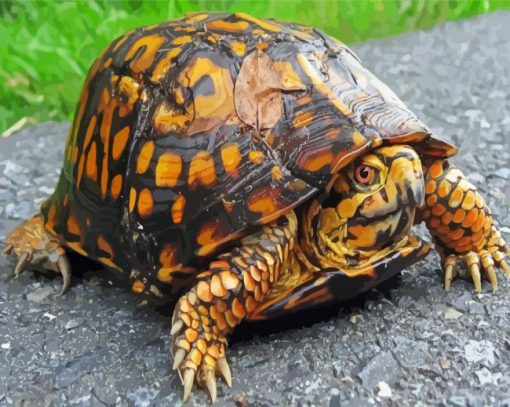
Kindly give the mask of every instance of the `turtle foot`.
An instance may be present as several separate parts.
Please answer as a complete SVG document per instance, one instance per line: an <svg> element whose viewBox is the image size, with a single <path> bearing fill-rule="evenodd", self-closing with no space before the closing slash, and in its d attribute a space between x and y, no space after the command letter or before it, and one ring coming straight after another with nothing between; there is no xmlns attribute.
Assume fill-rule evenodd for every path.
<svg viewBox="0 0 510 407"><path fill-rule="evenodd" d="M174 358L173 369L178 371L183 385L183 402L187 401L191 393L194 383L207 390L213 403L217 400L217 392L216 377L221 375L230 388L232 384L232 375L225 356L227 341L224 335L213 333L205 323L209 320L200 315L188 303L188 298L182 298L176 307L172 323L171 334L173 338L171 351Z"/></svg>
<svg viewBox="0 0 510 407"><path fill-rule="evenodd" d="M498 289L498 280L496 271L498 267L508 279L510 277L510 267L504 258L509 249L505 247L501 247L501 251L495 251L491 253L485 250L480 252L470 252L463 256L449 255L443 263L444 277L444 287L447 292L450 288L452 280L460 275L457 268L458 262L465 262L468 274L472 280L475 288L475 293L480 293L482 289L482 276L481 269L485 272L485 276L490 283L494 292Z"/></svg>
<svg viewBox="0 0 510 407"><path fill-rule="evenodd" d="M69 289L71 278L71 268L65 250L57 239L47 232L44 226L44 222L41 215L37 215L15 228L5 239L5 246L1 253L4 255L13 255L17 257L17 262L14 271L14 276L17 277L25 270L40 264L46 269L52 270L60 273L63 277L63 285L59 295L63 294Z"/></svg>

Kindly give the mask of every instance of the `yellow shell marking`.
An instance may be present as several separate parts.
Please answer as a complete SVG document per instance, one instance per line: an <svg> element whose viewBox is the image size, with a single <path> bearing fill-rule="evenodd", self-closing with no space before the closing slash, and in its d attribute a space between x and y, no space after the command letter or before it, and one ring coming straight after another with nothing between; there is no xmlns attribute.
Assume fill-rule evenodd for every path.
<svg viewBox="0 0 510 407"><path fill-rule="evenodd" d="M140 84L134 79L130 77L126 76L122 76L117 86L118 92L120 97L118 97L119 107L119 116L122 118L126 116L131 113L134 105L137 100L138 100L140 92Z"/></svg>
<svg viewBox="0 0 510 407"><path fill-rule="evenodd" d="M172 40L172 44L175 45L182 45L192 41L192 37L190 35L186 35L184 36L178 37Z"/></svg>
<svg viewBox="0 0 510 407"><path fill-rule="evenodd" d="M246 52L247 47L245 43L238 41L232 41L230 45L230 47L234 54L240 56L244 56Z"/></svg>
<svg viewBox="0 0 510 407"><path fill-rule="evenodd" d="M221 156L224 167L226 171L229 175L234 177L238 175L238 168L241 161L241 153L239 148L237 144L231 144L224 147L221 151Z"/></svg>
<svg viewBox="0 0 510 407"><path fill-rule="evenodd" d="M122 188L123 177L121 174L117 174L112 178L110 192L113 200L117 200L121 192Z"/></svg>
<svg viewBox="0 0 510 407"><path fill-rule="evenodd" d="M167 101L163 101L158 107L153 117L153 127L158 135L163 135L186 128L193 118L193 109L185 114L181 114L178 109L170 105Z"/></svg>
<svg viewBox="0 0 510 407"><path fill-rule="evenodd" d="M153 197L151 191L147 188L143 188L140 192L138 200L138 206L137 204L138 213L139 213L141 217L147 217L151 215L152 214L153 206Z"/></svg>
<svg viewBox="0 0 510 407"><path fill-rule="evenodd" d="M193 158L190 165L188 183L192 189L196 187L196 186L201 185L205 187L209 187L213 186L216 182L216 175L213 158L208 152L204 151L199 151Z"/></svg>
<svg viewBox="0 0 510 407"><path fill-rule="evenodd" d="M126 62L130 60L136 55L140 48L144 48L143 54L136 59L131 61L129 65L132 71L136 73L140 73L146 70L152 63L157 52L165 41L165 38L160 35L156 34L154 35L144 36L136 41L132 46L125 58Z"/></svg>
<svg viewBox="0 0 510 407"><path fill-rule="evenodd" d="M186 201L185 197L181 194L179 194L179 195L172 205L171 213L174 224L178 224L181 223L186 202Z"/></svg>
<svg viewBox="0 0 510 407"><path fill-rule="evenodd" d="M88 178L94 181L97 181L97 170L98 172L96 160L97 160L97 149L96 144L97 143L93 142L90 148L89 152L87 156L86 169L86 174Z"/></svg>
<svg viewBox="0 0 510 407"><path fill-rule="evenodd" d="M230 32L238 32L243 31L249 28L249 23L244 21L240 21L233 23L222 20L214 20L206 24L206 28L209 30L216 30Z"/></svg>
<svg viewBox="0 0 510 407"><path fill-rule="evenodd" d="M126 126L114 135L113 141L112 152L112 158L117 161L121 156L126 146L128 138L129 138L130 130L129 126Z"/></svg>
<svg viewBox="0 0 510 407"><path fill-rule="evenodd" d="M234 14L237 18L241 18L245 20L249 21L258 25L262 28L269 31L277 32L281 32L281 28L279 26L251 16L245 13L239 12Z"/></svg>
<svg viewBox="0 0 510 407"><path fill-rule="evenodd" d="M179 80L183 86L192 87L205 76L209 76L212 82L214 89L213 94L203 95L198 94L194 96L195 121L206 118L208 122L217 122L224 121L230 117L236 117L233 95L234 94L232 77L228 69L223 68L215 64L211 59L198 57L191 66L179 75Z"/></svg>
<svg viewBox="0 0 510 407"><path fill-rule="evenodd" d="M182 160L180 156L172 152L169 151L164 153L159 157L158 162L156 166L155 177L155 182L158 187L172 187L176 186L180 175L182 170Z"/></svg>
<svg viewBox="0 0 510 407"><path fill-rule="evenodd" d="M155 146L154 141L150 140L145 142L140 151L137 160L136 167L136 171L138 174L142 174L146 172L150 164L154 151Z"/></svg>
<svg viewBox="0 0 510 407"><path fill-rule="evenodd" d="M181 52L183 48L174 48L169 50L165 56L160 60L154 69L151 78L151 82L157 83L165 77L172 65L174 58L178 56Z"/></svg>

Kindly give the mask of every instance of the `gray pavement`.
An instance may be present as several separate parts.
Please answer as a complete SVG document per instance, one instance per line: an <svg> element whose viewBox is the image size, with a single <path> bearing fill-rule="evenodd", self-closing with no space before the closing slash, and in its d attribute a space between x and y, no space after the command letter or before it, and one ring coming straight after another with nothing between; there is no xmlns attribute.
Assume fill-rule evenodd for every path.
<svg viewBox="0 0 510 407"><path fill-rule="evenodd" d="M499 291L494 295L485 281L482 295L474 295L470 282L456 281L448 294L442 291L437 254L432 255L383 286L352 302L262 324L243 324L233 337L228 356L234 376L233 390L220 383L218 405L271 406L275 405L338 406L401 405L510 406L510 283L501 278ZM75 263L76 274L70 292L62 298L54 298L60 287L60 279L40 274L26 273L16 280L6 280L13 261L0 258L0 405L34 406L43 405L125 406L180 405L181 387L177 375L170 369L168 312L141 304L136 296L109 283L111 275L86 263ZM353 47L364 63L388 84L434 131L457 144L462 151L454 160L485 195L508 242L510 235L510 13L501 12L451 24L425 32L406 34L390 39ZM47 123L27 129L0 141L0 242L11 228L36 211L42 200L50 194L58 176L68 124ZM204 391L196 391L187 405L205 405L208 401Z"/></svg>

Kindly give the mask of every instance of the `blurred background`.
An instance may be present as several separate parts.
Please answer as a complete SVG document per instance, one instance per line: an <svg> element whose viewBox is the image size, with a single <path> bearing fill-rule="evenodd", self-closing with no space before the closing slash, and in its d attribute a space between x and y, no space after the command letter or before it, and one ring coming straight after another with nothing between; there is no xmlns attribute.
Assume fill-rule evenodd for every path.
<svg viewBox="0 0 510 407"><path fill-rule="evenodd" d="M0 134L7 136L25 126L39 122L71 120L79 93L87 71L94 58L116 37L134 27L152 24L180 17L188 12L205 11L230 12L243 11L257 16L301 23L319 28L349 44L395 35L402 32L425 29L447 21L465 18L499 9L510 9L510 0L216 0L178 0L156 1L129 0L121 1L96 0L82 1L62 1L0 0Z"/></svg>

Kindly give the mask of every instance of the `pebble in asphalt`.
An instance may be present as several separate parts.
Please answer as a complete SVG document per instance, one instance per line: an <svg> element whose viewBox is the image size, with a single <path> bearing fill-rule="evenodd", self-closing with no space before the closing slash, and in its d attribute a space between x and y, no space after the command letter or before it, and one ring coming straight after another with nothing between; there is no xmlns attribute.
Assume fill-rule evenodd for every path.
<svg viewBox="0 0 510 407"><path fill-rule="evenodd" d="M482 295L474 295L470 282L456 281L449 293L443 292L438 272L438 257L434 254L383 286L354 301L265 324L243 324L233 336L228 356L235 377L233 390L220 383L218 405L313 405L322 406L413 405L510 405L510 308L509 283L501 279L500 290L494 295L485 281ZM181 405L181 381L169 366L169 315L149 306L141 306L135 295L109 284L109 274L102 270L88 271L90 265L83 265L84 272L74 279L71 291L62 298L55 298L61 280L25 272L19 279L7 281L6 276L13 266L11 259L0 258L0 405L49 405L120 406ZM455 161L486 196L506 239L510 241L510 82L510 13L499 12L437 28L353 47L364 63L388 84L433 130L461 147ZM49 123L29 128L0 141L0 242L11 228L36 211L42 200L51 193L59 172L68 124ZM205 392L196 390L188 405L203 405L209 402Z"/></svg>

